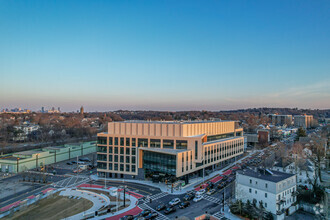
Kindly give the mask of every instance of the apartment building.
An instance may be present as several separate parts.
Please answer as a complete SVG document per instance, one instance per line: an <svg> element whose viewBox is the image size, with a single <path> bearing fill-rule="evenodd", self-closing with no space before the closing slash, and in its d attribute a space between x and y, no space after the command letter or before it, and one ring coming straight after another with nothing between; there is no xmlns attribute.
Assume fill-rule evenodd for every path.
<svg viewBox="0 0 330 220"><path fill-rule="evenodd" d="M239 127L237 122L233 121L173 121L169 122L163 121L125 121L123 122L110 122L108 125L108 132L98 133L98 175L113 178L132 178L143 179L150 176L155 175L171 176L189 181L189 176L195 174L201 175L203 168L213 167L226 162L242 154L244 150L244 144L243 129Z"/></svg>
<svg viewBox="0 0 330 220"><path fill-rule="evenodd" d="M311 115L295 115L294 118L294 126L297 127L301 127L306 129L307 127L307 129L312 127L313 123L313 116Z"/></svg>
<svg viewBox="0 0 330 220"><path fill-rule="evenodd" d="M270 118L271 122L271 124L276 125L282 126L284 125L291 126L292 124L292 115L281 115L273 114L269 114L268 117Z"/></svg>
<svg viewBox="0 0 330 220"><path fill-rule="evenodd" d="M294 174L291 174L277 171L265 169L259 169L246 169L237 171L236 178L236 199L240 199L244 202L251 201L255 200L258 205L262 200L263 207L274 215L276 219L284 219L285 216L291 214L297 210L296 199L297 192L296 177Z"/></svg>

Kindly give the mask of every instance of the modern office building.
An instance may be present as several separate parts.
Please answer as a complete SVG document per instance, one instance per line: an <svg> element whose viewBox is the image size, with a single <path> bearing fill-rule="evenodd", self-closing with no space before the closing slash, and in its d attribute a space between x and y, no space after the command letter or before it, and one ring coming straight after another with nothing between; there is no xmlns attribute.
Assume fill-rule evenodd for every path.
<svg viewBox="0 0 330 220"><path fill-rule="evenodd" d="M271 122L271 124L276 125L282 126L284 125L291 126L292 124L292 115L283 115L273 114L269 114L268 117L270 118Z"/></svg>
<svg viewBox="0 0 330 220"><path fill-rule="evenodd" d="M264 169L259 169L246 169L237 171L236 176L236 199L241 200L246 203L248 199L252 204L254 200L259 207L260 202L262 203L264 208L275 216L275 219L284 219L285 215L291 214L297 210L296 200L297 190L296 175L272 170Z"/></svg>
<svg viewBox="0 0 330 220"><path fill-rule="evenodd" d="M202 175L203 168L213 168L234 158L242 154L244 150L244 144L243 129L239 127L237 122L233 121L172 121L168 122L164 121L126 121L122 122L110 122L108 125L108 132L98 133L98 175L113 178L132 178L143 179L154 175L169 176L183 179L188 183L190 175Z"/></svg>
<svg viewBox="0 0 330 220"><path fill-rule="evenodd" d="M294 118L294 126L297 127L301 127L306 129L307 128L311 128L313 123L313 116L311 115L295 115Z"/></svg>

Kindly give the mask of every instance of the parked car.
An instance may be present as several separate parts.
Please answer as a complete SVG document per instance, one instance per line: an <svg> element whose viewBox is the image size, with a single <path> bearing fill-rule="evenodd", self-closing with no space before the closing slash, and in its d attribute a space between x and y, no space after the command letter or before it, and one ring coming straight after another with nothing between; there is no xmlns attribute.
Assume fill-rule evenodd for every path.
<svg viewBox="0 0 330 220"><path fill-rule="evenodd" d="M166 208L164 212L165 214L169 214L176 211L175 207L169 207L167 208Z"/></svg>
<svg viewBox="0 0 330 220"><path fill-rule="evenodd" d="M198 195L192 200L195 202L197 202L203 199L204 198L200 195Z"/></svg>
<svg viewBox="0 0 330 220"><path fill-rule="evenodd" d="M65 164L69 165L73 165L73 163L72 162L68 162Z"/></svg>
<svg viewBox="0 0 330 220"><path fill-rule="evenodd" d="M154 213L151 213L145 217L146 220L150 220L158 217L158 213L156 212L152 212Z"/></svg>
<svg viewBox="0 0 330 220"><path fill-rule="evenodd" d="M210 195L211 195L215 193L217 191L214 189L212 189L205 194Z"/></svg>
<svg viewBox="0 0 330 220"><path fill-rule="evenodd" d="M135 215L134 220L145 220L145 218L141 216L136 216Z"/></svg>
<svg viewBox="0 0 330 220"><path fill-rule="evenodd" d="M186 201L184 202L183 202L179 204L179 208L182 209L188 207L190 204L190 202Z"/></svg>
<svg viewBox="0 0 330 220"><path fill-rule="evenodd" d="M160 211L166 208L165 204L161 204L157 206L156 209L158 211Z"/></svg>
<svg viewBox="0 0 330 220"><path fill-rule="evenodd" d="M127 216L123 216L123 217L119 219L122 220L133 220L134 218L134 216L132 215L125 215Z"/></svg>
<svg viewBox="0 0 330 220"><path fill-rule="evenodd" d="M78 162L76 161L71 161L72 164L76 164Z"/></svg>
<svg viewBox="0 0 330 220"><path fill-rule="evenodd" d="M205 189L203 189L199 190L197 193L196 191L196 196L204 194L206 191Z"/></svg>
<svg viewBox="0 0 330 220"><path fill-rule="evenodd" d="M172 199L169 203L169 205L173 206L178 204L182 201L178 198L176 198Z"/></svg>

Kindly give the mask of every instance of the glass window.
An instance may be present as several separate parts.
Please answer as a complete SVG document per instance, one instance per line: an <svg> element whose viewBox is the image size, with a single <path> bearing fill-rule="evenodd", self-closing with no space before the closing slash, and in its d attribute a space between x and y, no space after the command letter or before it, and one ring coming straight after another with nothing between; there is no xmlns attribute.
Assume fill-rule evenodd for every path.
<svg viewBox="0 0 330 220"><path fill-rule="evenodd" d="M151 174L157 172L163 173L165 174L176 175L176 155L172 155L155 152L145 151L143 155L143 164L146 174ZM184 166L182 166L182 169L184 169Z"/></svg>
<svg viewBox="0 0 330 220"><path fill-rule="evenodd" d="M250 187L249 192L250 194L252 191Z"/></svg>
<svg viewBox="0 0 330 220"><path fill-rule="evenodd" d="M126 147L126 155L129 155L130 153L130 148L128 147Z"/></svg>
<svg viewBox="0 0 330 220"><path fill-rule="evenodd" d="M266 183L265 182L265 187L268 188L268 184Z"/></svg>
<svg viewBox="0 0 330 220"><path fill-rule="evenodd" d="M176 143L176 149L187 149L187 141L183 140L177 140Z"/></svg>
<svg viewBox="0 0 330 220"><path fill-rule="evenodd" d="M113 147L109 147L109 153L113 153Z"/></svg>
<svg viewBox="0 0 330 220"><path fill-rule="evenodd" d="M115 141L114 141L116 146L118 146L118 137L115 137Z"/></svg>
<svg viewBox="0 0 330 220"><path fill-rule="evenodd" d="M164 138L163 143L163 148L167 148L172 149L174 148L174 140L165 140Z"/></svg>
<svg viewBox="0 0 330 220"><path fill-rule="evenodd" d="M97 163L97 168L102 169L107 169L107 167L106 163L98 162Z"/></svg>
<svg viewBox="0 0 330 220"><path fill-rule="evenodd" d="M120 162L123 163L124 163L124 156L120 156Z"/></svg>
<svg viewBox="0 0 330 220"><path fill-rule="evenodd" d="M117 154L118 154L118 147L115 147L114 149L114 153Z"/></svg>
<svg viewBox="0 0 330 220"><path fill-rule="evenodd" d="M136 155L136 148L132 148L132 155Z"/></svg>
<svg viewBox="0 0 330 220"><path fill-rule="evenodd" d="M107 159L107 155L99 154L97 154L97 160L104 161L108 160Z"/></svg>
<svg viewBox="0 0 330 220"><path fill-rule="evenodd" d="M126 156L126 163L130 163L130 156Z"/></svg>
<svg viewBox="0 0 330 220"><path fill-rule="evenodd" d="M265 198L267 198L267 193L265 193Z"/></svg>
<svg viewBox="0 0 330 220"><path fill-rule="evenodd" d="M199 158L198 157L198 141L195 141L195 159Z"/></svg>
<svg viewBox="0 0 330 220"><path fill-rule="evenodd" d="M130 172L130 165L126 165L126 172Z"/></svg>
<svg viewBox="0 0 330 220"><path fill-rule="evenodd" d="M105 146L97 146L97 151L99 152L106 153L107 151L107 147Z"/></svg>
<svg viewBox="0 0 330 220"><path fill-rule="evenodd" d="M112 170L113 168L113 167L112 163L109 163L109 170Z"/></svg>
<svg viewBox="0 0 330 220"><path fill-rule="evenodd" d="M136 172L136 166L134 165L132 165L132 172Z"/></svg>
<svg viewBox="0 0 330 220"><path fill-rule="evenodd" d="M105 137L98 137L97 141L98 139L97 143L98 141L98 144L106 145L107 143L107 138Z"/></svg>
<svg viewBox="0 0 330 220"><path fill-rule="evenodd" d="M136 145L136 138L132 138L132 146L135 147Z"/></svg>
<svg viewBox="0 0 330 220"><path fill-rule="evenodd" d="M161 140L159 139L150 139L150 147L156 148L160 148L161 146Z"/></svg>
<svg viewBox="0 0 330 220"><path fill-rule="evenodd" d="M121 137L120 140L120 146L124 146L124 137Z"/></svg>
<svg viewBox="0 0 330 220"><path fill-rule="evenodd" d="M109 155L109 162L112 162L113 160L113 155Z"/></svg>
<svg viewBox="0 0 330 220"><path fill-rule="evenodd" d="M126 138L126 146L130 146L130 138Z"/></svg>
<svg viewBox="0 0 330 220"><path fill-rule="evenodd" d="M120 171L124 171L124 164L120 164Z"/></svg>
<svg viewBox="0 0 330 220"><path fill-rule="evenodd" d="M138 141L138 147L148 147L148 139L143 139L139 138Z"/></svg>
<svg viewBox="0 0 330 220"><path fill-rule="evenodd" d="M109 145L113 145L113 138L111 137L109 137Z"/></svg>
<svg viewBox="0 0 330 220"><path fill-rule="evenodd" d="M118 168L118 164L116 162L114 165L114 170L116 170L117 172Z"/></svg>
<svg viewBox="0 0 330 220"><path fill-rule="evenodd" d="M132 163L136 163L136 157L134 156L132 156Z"/></svg>
<svg viewBox="0 0 330 220"><path fill-rule="evenodd" d="M118 162L118 155L115 155L114 158L114 162Z"/></svg>
<svg viewBox="0 0 330 220"><path fill-rule="evenodd" d="M120 150L120 154L124 154L124 147L121 147Z"/></svg>

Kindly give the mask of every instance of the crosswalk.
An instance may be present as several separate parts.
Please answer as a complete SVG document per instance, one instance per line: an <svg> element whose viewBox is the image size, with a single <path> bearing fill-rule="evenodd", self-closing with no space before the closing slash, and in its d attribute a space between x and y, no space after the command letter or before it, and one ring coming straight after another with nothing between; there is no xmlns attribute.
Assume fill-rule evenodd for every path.
<svg viewBox="0 0 330 220"><path fill-rule="evenodd" d="M154 212L157 212L158 214L158 218L157 216L156 220L169 220L169 218L162 214L163 213L158 212L155 210L151 208L151 207L144 203L140 204L139 203L138 207L143 210L148 209Z"/></svg>
<svg viewBox="0 0 330 220"><path fill-rule="evenodd" d="M211 196L205 195L203 195L203 197L204 199L218 204L222 204L222 203L221 199L216 198Z"/></svg>
<svg viewBox="0 0 330 220"><path fill-rule="evenodd" d="M165 192L161 192L159 193L148 197L151 198L149 199L156 200L168 195L169 194Z"/></svg>
<svg viewBox="0 0 330 220"><path fill-rule="evenodd" d="M221 211L217 212L214 214L213 215L214 217L218 219L222 219L223 216L221 212L219 212Z"/></svg>
<svg viewBox="0 0 330 220"><path fill-rule="evenodd" d="M67 188L72 187L85 183L89 181L89 178L85 177L79 177L74 176L67 178L63 180L56 182L52 185L55 187L59 187L63 188L63 187Z"/></svg>

